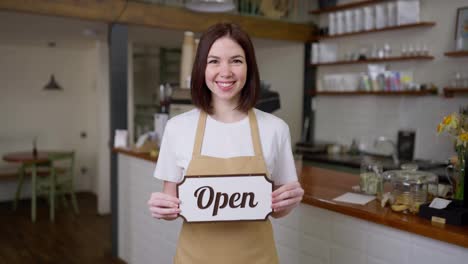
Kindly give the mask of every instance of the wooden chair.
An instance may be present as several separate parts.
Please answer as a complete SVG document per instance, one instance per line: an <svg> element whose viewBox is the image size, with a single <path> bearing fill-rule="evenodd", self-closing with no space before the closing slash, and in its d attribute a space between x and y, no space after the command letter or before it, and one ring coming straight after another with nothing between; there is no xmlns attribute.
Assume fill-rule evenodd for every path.
<svg viewBox="0 0 468 264"><path fill-rule="evenodd" d="M68 153L58 153L49 155L50 165L50 175L47 177L38 177L37 190L38 195L47 195L49 200L50 211L50 220L54 222L55 216L56 198L60 196L65 200L65 195L70 195L73 208L75 214L79 214L79 210L74 188L74 176L73 178L75 155L73 151Z"/></svg>

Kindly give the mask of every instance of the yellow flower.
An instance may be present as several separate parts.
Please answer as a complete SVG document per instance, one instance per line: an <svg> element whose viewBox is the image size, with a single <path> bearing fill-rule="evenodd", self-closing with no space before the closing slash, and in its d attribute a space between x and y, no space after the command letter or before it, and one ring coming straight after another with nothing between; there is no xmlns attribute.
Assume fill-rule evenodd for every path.
<svg viewBox="0 0 468 264"><path fill-rule="evenodd" d="M443 122L442 122L444 126L447 126L451 123L453 118L452 119L452 115L447 115L449 116L446 116L443 118Z"/></svg>
<svg viewBox="0 0 468 264"><path fill-rule="evenodd" d="M437 130L438 135L439 134L443 132L444 126L441 122L439 125L438 123Z"/></svg>
<svg viewBox="0 0 468 264"><path fill-rule="evenodd" d="M459 136L459 140L463 142L468 142L468 132L463 132L465 133L461 133Z"/></svg>
<svg viewBox="0 0 468 264"><path fill-rule="evenodd" d="M457 114L456 113L452 113L452 114L449 121L450 121L449 123L449 127L453 128L454 129L458 128L460 123L460 120Z"/></svg>

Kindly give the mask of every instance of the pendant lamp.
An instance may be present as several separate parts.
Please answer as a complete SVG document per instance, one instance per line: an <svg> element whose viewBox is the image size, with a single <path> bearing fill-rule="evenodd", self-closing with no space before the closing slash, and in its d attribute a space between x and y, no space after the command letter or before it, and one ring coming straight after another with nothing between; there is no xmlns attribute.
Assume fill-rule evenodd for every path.
<svg viewBox="0 0 468 264"><path fill-rule="evenodd" d="M45 85L43 89L46 90L53 90L57 91L62 90L64 89L57 83L55 79L54 74L52 74L48 83ZM47 44L49 48L55 48L56 46L56 42L54 41L49 41Z"/></svg>
<svg viewBox="0 0 468 264"><path fill-rule="evenodd" d="M235 4L234 6L233 0L187 0L185 3L185 7L190 10L200 12L213 12L211 13L220 12L227 12L231 11L235 9Z"/></svg>
<svg viewBox="0 0 468 264"><path fill-rule="evenodd" d="M46 90L54 90L58 91L59 90L63 90L63 88L57 83L53 74L52 74L49 81L44 87L43 89Z"/></svg>

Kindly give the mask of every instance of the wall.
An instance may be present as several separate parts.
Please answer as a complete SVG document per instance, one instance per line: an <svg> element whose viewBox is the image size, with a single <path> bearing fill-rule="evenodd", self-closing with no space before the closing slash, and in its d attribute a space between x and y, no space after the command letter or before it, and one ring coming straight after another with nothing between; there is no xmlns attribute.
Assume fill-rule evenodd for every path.
<svg viewBox="0 0 468 264"><path fill-rule="evenodd" d="M372 142L377 136L386 136L396 140L397 129L416 129L416 142L415 157L442 161L454 154L451 142L446 136L436 136L436 126L443 116L458 110L461 105L467 105L467 96L453 99L448 99L441 96L413 97L377 97L373 96L351 97L330 97L320 96L315 99L316 119L315 131L317 140L333 141L345 144L350 144L353 138L358 139L369 151L382 151L373 149ZM447 86L456 71L468 72L464 66L468 62L466 58L457 59L445 57L443 53L454 49L454 33L456 13L456 8L468 5L465 0L440 1L434 0L421 0L421 21L435 21L437 26L426 28L420 28L391 31L327 40L331 42L339 43L341 54L347 51L355 50L361 47L371 48L375 42L379 47L388 42L391 46L393 55L399 55L403 44L427 44L431 54L436 58L432 61L414 62L394 62L389 64L391 70L413 70L415 82L427 83L431 82L440 87ZM352 72L357 73L366 71L366 64L349 66L319 67L318 73L320 79L323 74Z"/></svg>
<svg viewBox="0 0 468 264"><path fill-rule="evenodd" d="M258 39L253 39L261 79L271 84L271 90L277 91L280 96L281 108L273 113L285 121L289 126L293 145L300 139L302 128L302 108L304 69L304 43Z"/></svg>
<svg viewBox="0 0 468 264"><path fill-rule="evenodd" d="M90 190L94 189L92 178L96 175L97 159L98 128L96 82L96 73L97 65L93 49L85 48L69 48L57 46L54 50L45 46L36 46L20 45L10 46L0 45L0 77L2 84L0 91L0 119L2 123L0 131L0 155L7 152L26 150L31 150L33 137L38 136L38 150L69 149L76 149L77 157L75 176L78 190ZM57 82L63 87L64 91L45 91L41 89L48 81L51 73L55 74ZM10 185L0 185L1 191L0 199L4 200L10 198L13 190ZM80 138L80 132L86 132L87 138ZM0 161L0 167L13 165ZM88 168L84 174L79 171L82 167Z"/></svg>
<svg viewBox="0 0 468 264"><path fill-rule="evenodd" d="M111 209L110 208L110 155L109 142L112 142L110 138L110 93L109 60L109 52L108 45L101 41L97 41L94 50L95 55L96 69L97 103L97 127L98 131L97 154L97 170L96 177L94 177L94 190L98 195L98 203L97 207L100 214L109 213Z"/></svg>

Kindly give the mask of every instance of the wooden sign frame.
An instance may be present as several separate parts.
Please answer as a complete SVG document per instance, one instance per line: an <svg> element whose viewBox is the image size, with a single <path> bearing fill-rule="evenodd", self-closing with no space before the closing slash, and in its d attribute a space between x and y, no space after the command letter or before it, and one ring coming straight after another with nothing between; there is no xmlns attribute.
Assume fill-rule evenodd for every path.
<svg viewBox="0 0 468 264"><path fill-rule="evenodd" d="M184 177L183 181L177 184L177 197L182 200L180 206L181 212L179 216L183 218L185 222L191 223L208 222L256 221L264 221L272 214L271 201L271 194L273 191L273 182L264 174L231 174L229 175L210 175L192 176ZM262 209L265 212L260 212L258 218L251 215ZM244 214L249 216L233 217L234 210L236 214ZM194 183L195 187L186 185L189 181ZM205 193L209 194L208 203L204 197ZM260 186L264 180L266 186ZM195 216L195 212L203 214ZM237 189L232 189L232 186L238 187ZM260 202L260 207L256 209L256 207ZM207 216L208 212L211 212L211 216ZM260 190L254 190L257 186ZM187 197L181 199L181 195ZM223 198L221 206L219 202ZM257 193L257 200L254 199ZM184 215L184 212L191 212ZM207 182L212 182L208 186ZM242 184L242 187L236 186ZM258 186L253 185L258 183ZM261 199L258 199L260 194Z"/></svg>

